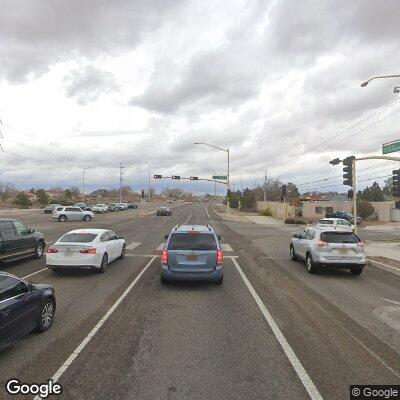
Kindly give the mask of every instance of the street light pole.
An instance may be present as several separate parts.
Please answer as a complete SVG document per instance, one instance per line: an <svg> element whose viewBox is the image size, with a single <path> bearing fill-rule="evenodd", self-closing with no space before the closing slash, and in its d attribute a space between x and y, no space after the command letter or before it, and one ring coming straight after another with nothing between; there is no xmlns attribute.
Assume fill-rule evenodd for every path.
<svg viewBox="0 0 400 400"><path fill-rule="evenodd" d="M367 86L370 81L377 79L395 78L400 78L400 75L385 75L383 76L377 76L373 77L362 83L361 82L361 87L363 87Z"/></svg>
<svg viewBox="0 0 400 400"><path fill-rule="evenodd" d="M88 169L93 168L93 166L90 166L83 168L82 173L82 201L84 204L85 200L85 171Z"/></svg>
<svg viewBox="0 0 400 400"><path fill-rule="evenodd" d="M223 151L227 153L227 213L231 212L230 211L229 192L230 194L230 149L228 148L223 148L210 144L202 142L196 142L193 144L198 145L204 145Z"/></svg>

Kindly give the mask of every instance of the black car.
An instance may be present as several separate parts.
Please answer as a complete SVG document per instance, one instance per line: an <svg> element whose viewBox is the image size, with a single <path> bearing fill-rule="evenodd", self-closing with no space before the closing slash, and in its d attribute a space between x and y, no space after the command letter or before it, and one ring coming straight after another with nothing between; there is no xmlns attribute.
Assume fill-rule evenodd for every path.
<svg viewBox="0 0 400 400"><path fill-rule="evenodd" d="M138 204L134 203L129 203L127 207L129 209L136 209L138 208Z"/></svg>
<svg viewBox="0 0 400 400"><path fill-rule="evenodd" d="M114 212L118 211L116 206L113 202L112 204L109 204L108 207L108 211L110 212Z"/></svg>
<svg viewBox="0 0 400 400"><path fill-rule="evenodd" d="M43 284L34 284L26 282L19 278L4 272L0 272L0 351L15 342L35 329L39 332L44 332L49 329L53 321L56 307L55 292L51 286Z"/></svg>
<svg viewBox="0 0 400 400"><path fill-rule="evenodd" d="M51 214L54 210L55 209L60 206L62 205L59 204L50 204L50 205L44 208L44 213L47 214Z"/></svg>
<svg viewBox="0 0 400 400"><path fill-rule="evenodd" d="M0 219L0 261L5 262L33 256L37 258L41 258L45 248L45 239L43 234L39 232L35 232L33 228L28 227L18 220L12 219Z"/></svg>
<svg viewBox="0 0 400 400"><path fill-rule="evenodd" d="M157 211L157 216L171 216L172 214L172 210L170 208L166 207L160 207Z"/></svg>

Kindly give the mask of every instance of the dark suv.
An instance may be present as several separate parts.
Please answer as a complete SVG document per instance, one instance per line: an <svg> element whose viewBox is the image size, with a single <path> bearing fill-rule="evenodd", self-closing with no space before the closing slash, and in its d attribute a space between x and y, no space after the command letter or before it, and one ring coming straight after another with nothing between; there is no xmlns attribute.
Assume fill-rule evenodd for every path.
<svg viewBox="0 0 400 400"><path fill-rule="evenodd" d="M54 289L50 285L28 283L15 276L4 272L0 272L0 351L21 338L35 329L40 332L48 330L53 322L56 305Z"/></svg>
<svg viewBox="0 0 400 400"><path fill-rule="evenodd" d="M219 242L220 236L215 234L214 230L211 226L197 225L178 225L166 236L167 242L161 256L161 282L165 283L169 281L182 280L204 280L213 281L219 284L223 283L223 264L224 254Z"/></svg>
<svg viewBox="0 0 400 400"><path fill-rule="evenodd" d="M39 232L35 232L33 228L28 227L18 220L12 219L0 219L0 261L12 261L23 258L34 256L38 258L42 257L45 247L45 239L43 234Z"/></svg>

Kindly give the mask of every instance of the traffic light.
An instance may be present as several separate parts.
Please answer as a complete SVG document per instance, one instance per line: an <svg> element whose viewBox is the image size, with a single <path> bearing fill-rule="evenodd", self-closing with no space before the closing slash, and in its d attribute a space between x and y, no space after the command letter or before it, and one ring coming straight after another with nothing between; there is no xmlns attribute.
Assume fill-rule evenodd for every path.
<svg viewBox="0 0 400 400"><path fill-rule="evenodd" d="M287 187L286 185L282 185L281 192L281 200L284 201L287 196Z"/></svg>
<svg viewBox="0 0 400 400"><path fill-rule="evenodd" d="M340 159L339 158L335 158L337 159L334 159L328 162L332 165L338 165L340 163Z"/></svg>
<svg viewBox="0 0 400 400"><path fill-rule="evenodd" d="M196 176L192 176L191 175L190 180L197 180L200 179Z"/></svg>
<svg viewBox="0 0 400 400"><path fill-rule="evenodd" d="M180 180L180 176L174 175L172 175L172 179L176 180Z"/></svg>
<svg viewBox="0 0 400 400"><path fill-rule="evenodd" d="M162 175L155 174L154 177L154 179L162 179Z"/></svg>
<svg viewBox="0 0 400 400"><path fill-rule="evenodd" d="M394 197L400 197L400 169L391 171L394 173L393 174L392 181L393 187L392 192Z"/></svg>
<svg viewBox="0 0 400 400"><path fill-rule="evenodd" d="M343 160L343 183L344 185L353 186L353 161L355 158L354 156L350 156Z"/></svg>
<svg viewBox="0 0 400 400"><path fill-rule="evenodd" d="M143 188L141 191L141 198L143 199L145 196L145 192Z"/></svg>
<svg viewBox="0 0 400 400"><path fill-rule="evenodd" d="M348 190L347 195L347 196L349 199L353 199L354 193L353 195L353 191L352 189Z"/></svg>

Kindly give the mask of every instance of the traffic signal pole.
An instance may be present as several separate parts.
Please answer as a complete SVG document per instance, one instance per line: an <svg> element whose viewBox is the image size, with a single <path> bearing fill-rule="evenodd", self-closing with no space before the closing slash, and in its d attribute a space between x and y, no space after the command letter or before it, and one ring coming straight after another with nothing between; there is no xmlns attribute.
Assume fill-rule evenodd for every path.
<svg viewBox="0 0 400 400"><path fill-rule="evenodd" d="M358 233L357 216L357 202L356 198L357 194L356 189L356 159L353 159L352 164L352 177L353 197L353 202L354 228L354 232L357 236Z"/></svg>

